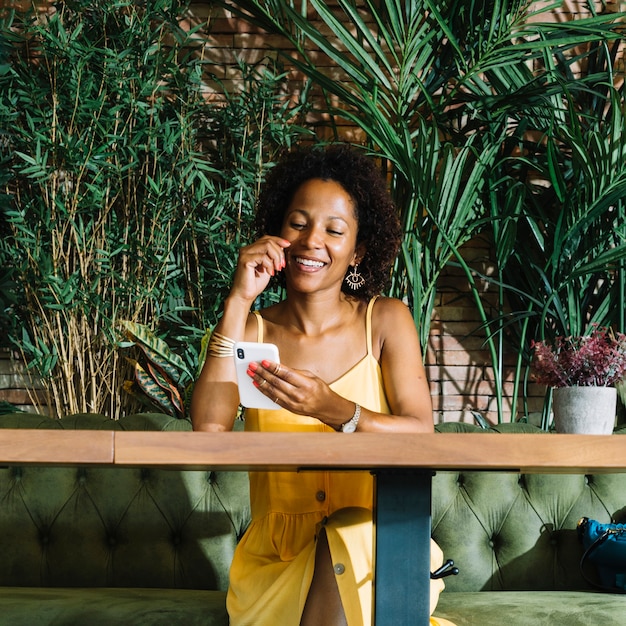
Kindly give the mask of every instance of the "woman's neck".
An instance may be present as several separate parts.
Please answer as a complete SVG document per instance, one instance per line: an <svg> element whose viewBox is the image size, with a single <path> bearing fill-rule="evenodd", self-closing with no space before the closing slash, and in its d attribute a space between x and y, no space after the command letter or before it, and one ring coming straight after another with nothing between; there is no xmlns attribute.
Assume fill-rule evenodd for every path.
<svg viewBox="0 0 626 626"><path fill-rule="evenodd" d="M280 305L280 324L300 334L308 336L317 336L344 324L347 319L353 316L359 304L358 300L349 297L340 291L339 293L287 294L287 298Z"/></svg>

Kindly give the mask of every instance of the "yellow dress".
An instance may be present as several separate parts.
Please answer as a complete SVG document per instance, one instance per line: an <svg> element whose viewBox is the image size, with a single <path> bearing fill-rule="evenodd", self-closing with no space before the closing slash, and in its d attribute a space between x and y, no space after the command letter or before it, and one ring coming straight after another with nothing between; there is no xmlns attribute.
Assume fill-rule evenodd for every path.
<svg viewBox="0 0 626 626"><path fill-rule="evenodd" d="M326 531L340 595L349 626L371 626L372 570L372 531L373 479L369 472L254 472L250 474L251 523L237 547L231 567L227 604L231 626L298 626L313 575L316 537L322 524ZM333 391L373 411L389 413L379 365L372 353L371 321L374 298L368 305L366 320L367 355L330 386ZM259 410L246 410L245 429L249 431L328 432L330 436L359 436L339 434L316 419L294 414L286 410ZM431 571L444 562L441 550L432 541L431 552ZM431 614L444 585L442 581L431 581ZM257 312L259 324L258 342L263 341L263 320ZM449 623L431 619L432 625Z"/></svg>

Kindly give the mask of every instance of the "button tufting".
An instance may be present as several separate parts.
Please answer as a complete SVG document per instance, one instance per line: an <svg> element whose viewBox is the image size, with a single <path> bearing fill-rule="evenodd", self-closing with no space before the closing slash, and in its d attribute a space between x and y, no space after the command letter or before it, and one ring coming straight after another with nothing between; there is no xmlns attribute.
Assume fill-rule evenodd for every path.
<svg viewBox="0 0 626 626"><path fill-rule="evenodd" d="M211 471L208 471L206 474L206 480L208 484L212 484L215 483L215 472Z"/></svg>
<svg viewBox="0 0 626 626"><path fill-rule="evenodd" d="M113 547L117 545L117 541L115 536L112 535L108 537L108 545L111 547Z"/></svg>
<svg viewBox="0 0 626 626"><path fill-rule="evenodd" d="M317 501L321 502L325 501L326 497L326 495L325 491L321 490L317 492L315 496Z"/></svg>
<svg viewBox="0 0 626 626"><path fill-rule="evenodd" d="M338 564L335 564L333 569L334 569L335 574L340 575L341 575L345 572L345 568L344 564L340 563L336 563Z"/></svg>

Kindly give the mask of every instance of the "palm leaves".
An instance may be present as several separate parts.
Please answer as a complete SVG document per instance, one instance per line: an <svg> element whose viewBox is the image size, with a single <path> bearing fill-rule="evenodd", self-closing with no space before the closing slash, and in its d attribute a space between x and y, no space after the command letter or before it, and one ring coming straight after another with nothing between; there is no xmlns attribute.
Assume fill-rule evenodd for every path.
<svg viewBox="0 0 626 626"><path fill-rule="evenodd" d="M620 271L623 292L624 226L616 228L618 215L623 216L623 94L613 87L613 43L622 40L621 15L609 14L562 22L541 18L556 6L525 0L405 0L365 0L303 1L300 6L280 0L220 0L232 12L286 38L295 49L288 59L325 91L332 116L345 118L363 130L372 151L392 164L392 188L405 230L404 244L393 275L392 295L409 298L425 349L438 279L451 259L464 270L484 321L497 386L502 379L502 348L504 338L518 347L521 368L527 335L547 329L553 333L609 314L614 298L593 304L593 284L611 291L615 282L606 267ZM496 267L492 280L497 289L498 303L493 314L476 286L477 273L463 260L462 245L479 233L485 233L494 243ZM317 65L320 54L329 58L338 70L331 74ZM598 116L603 120L593 131L587 123ZM512 302L516 314L504 313Z"/></svg>
<svg viewBox="0 0 626 626"><path fill-rule="evenodd" d="M592 117L569 111L566 125L555 129L554 133L547 141L545 177L551 184L547 191L537 191L533 207L526 210L525 217L530 236L517 250L509 270L518 276L517 285L525 285L524 292L536 298L537 336L582 335L590 324L623 326L623 299L619 299L624 286L623 266L626 255L626 222L624 218L624 203L626 199L626 144L624 134L624 104L619 91L611 89L605 113Z"/></svg>
<svg viewBox="0 0 626 626"><path fill-rule="evenodd" d="M488 214L480 193L485 188L486 171L498 171L502 166L501 158L511 156L498 152L506 138L537 130L543 135L561 107L564 74L572 76L572 66L581 59L581 54L566 54L585 43L619 38L614 16L596 16L565 24L536 21L547 8L535 9L537 3L520 0L483 2L415 0L386 2L339 0L334 8L321 0L309 0L297 11L295 4L274 0L224 0L221 4L270 31L286 36L296 51L288 59L340 103L330 111L362 127L375 152L393 164L394 191L407 233L421 237L433 227L456 226L445 230L449 245L456 249L483 225ZM447 176L451 146L461 154L472 151L474 159L464 158L464 176L441 184L442 197L430 197L427 190ZM333 75L317 67L316 58L321 51L339 70ZM440 266L455 254L451 251L435 258ZM432 276L420 281L428 289L432 284ZM416 299L422 303L430 301L427 293ZM455 224L448 224L451 211L455 213ZM545 66L540 72L532 70L537 64ZM315 12L316 22L308 18L310 12ZM424 164L424 144L429 147Z"/></svg>

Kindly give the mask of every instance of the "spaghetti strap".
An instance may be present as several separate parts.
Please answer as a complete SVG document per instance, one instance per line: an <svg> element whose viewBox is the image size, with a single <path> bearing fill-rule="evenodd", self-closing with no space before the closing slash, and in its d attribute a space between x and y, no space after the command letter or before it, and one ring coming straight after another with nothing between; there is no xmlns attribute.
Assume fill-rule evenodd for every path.
<svg viewBox="0 0 626 626"><path fill-rule="evenodd" d="M375 302L378 296L374 296L369 301L366 313L366 332L367 350L367 354L371 356L372 354L372 325L371 321L373 308Z"/></svg>
<svg viewBox="0 0 626 626"><path fill-rule="evenodd" d="M257 319L257 342L262 343L264 334L264 328L263 319L260 312L255 310L253 312Z"/></svg>

